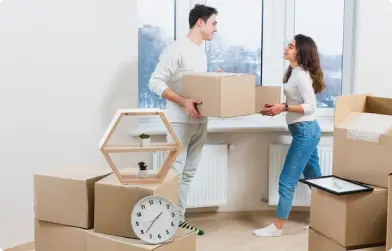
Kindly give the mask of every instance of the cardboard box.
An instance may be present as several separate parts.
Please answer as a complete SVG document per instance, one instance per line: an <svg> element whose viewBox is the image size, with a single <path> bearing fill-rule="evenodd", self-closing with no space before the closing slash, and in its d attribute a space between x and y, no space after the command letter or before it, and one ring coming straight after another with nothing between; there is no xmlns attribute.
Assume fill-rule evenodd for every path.
<svg viewBox="0 0 392 251"><path fill-rule="evenodd" d="M85 166L72 166L53 169L40 173L34 174L34 182L35 218L39 220L45 221L88 229L93 227L94 211L94 183L112 173L111 168L105 168Z"/></svg>
<svg viewBox="0 0 392 251"><path fill-rule="evenodd" d="M356 251L385 251L385 246L367 247L360 247L352 249L348 249L338 244L338 243L327 237L315 230L310 228L309 230L308 243L308 251L349 251L347 250Z"/></svg>
<svg viewBox="0 0 392 251"><path fill-rule="evenodd" d="M256 86L255 89L255 113L259 113L264 109L264 105L267 104L277 104L281 103L281 93L282 91L280 86Z"/></svg>
<svg viewBox="0 0 392 251"><path fill-rule="evenodd" d="M392 174L389 175L388 198L388 204L387 223L387 234L386 243L387 251L391 250L392 248Z"/></svg>
<svg viewBox="0 0 392 251"><path fill-rule="evenodd" d="M96 232L111 235L123 237L136 238L136 236L131 227L131 216L134 205L141 199L150 195L160 195L167 198L177 205L178 205L178 192L179 188L178 177L174 172L169 171L164 181L158 184L144 184L124 185L120 183L114 174L111 175L97 182L95 188L95 219L94 226Z"/></svg>
<svg viewBox="0 0 392 251"><path fill-rule="evenodd" d="M312 188L311 196L310 219L310 227L316 230L327 237L333 240L344 247L353 247L363 245L385 245L386 237L387 208L388 190L383 188L374 188L374 192L368 192L343 195L338 196L316 188Z"/></svg>
<svg viewBox="0 0 392 251"><path fill-rule="evenodd" d="M182 90L182 96L202 101L202 104L196 107L202 116L223 118L240 116L251 115L255 113L255 95L256 77L252 75L229 73L221 73L210 72L206 73L191 73L183 75Z"/></svg>
<svg viewBox="0 0 392 251"><path fill-rule="evenodd" d="M391 153L392 145L392 99L376 97L368 95L352 95L337 97L335 109L335 122L333 152L333 174L340 177L386 188L388 187L388 176L392 171L392 157Z"/></svg>
<svg viewBox="0 0 392 251"><path fill-rule="evenodd" d="M102 234L91 231L87 234L87 251L107 251L111 250L132 251L150 251L154 250L159 251L196 251L196 234L194 231L190 232L183 229L179 229L173 240L163 244L155 245L144 244L141 240L137 239L133 239Z"/></svg>
<svg viewBox="0 0 392 251"><path fill-rule="evenodd" d="M35 250L38 251L87 251L86 236L87 230L75 227L68 226L36 220L35 221Z"/></svg>

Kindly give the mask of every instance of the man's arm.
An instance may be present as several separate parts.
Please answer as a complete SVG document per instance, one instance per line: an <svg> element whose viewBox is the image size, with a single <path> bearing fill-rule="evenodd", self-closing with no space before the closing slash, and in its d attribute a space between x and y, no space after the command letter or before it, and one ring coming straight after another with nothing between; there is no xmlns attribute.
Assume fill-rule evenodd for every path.
<svg viewBox="0 0 392 251"><path fill-rule="evenodd" d="M170 88L168 87L167 83L180 64L181 56L180 52L173 46L169 45L163 52L155 69L149 81L148 88L159 96L177 104L184 108L192 117L196 118L200 118L201 116L195 108L195 104L198 104L202 102L184 98Z"/></svg>

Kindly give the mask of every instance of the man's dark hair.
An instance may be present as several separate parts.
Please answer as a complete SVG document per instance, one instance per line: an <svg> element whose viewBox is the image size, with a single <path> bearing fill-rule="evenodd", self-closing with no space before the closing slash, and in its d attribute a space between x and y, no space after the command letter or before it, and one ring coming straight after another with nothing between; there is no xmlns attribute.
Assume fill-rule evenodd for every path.
<svg viewBox="0 0 392 251"><path fill-rule="evenodd" d="M193 9L190 10L189 15L189 27L192 28L193 28L198 20L201 19L205 22L213 15L217 15L218 12L217 11L215 8L200 4L196 4Z"/></svg>

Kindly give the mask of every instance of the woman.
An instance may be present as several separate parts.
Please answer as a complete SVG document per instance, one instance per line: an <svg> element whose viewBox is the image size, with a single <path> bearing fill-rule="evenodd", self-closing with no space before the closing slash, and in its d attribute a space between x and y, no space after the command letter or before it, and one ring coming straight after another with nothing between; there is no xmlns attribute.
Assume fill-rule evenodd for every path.
<svg viewBox="0 0 392 251"><path fill-rule="evenodd" d="M315 94L320 93L325 88L318 50L316 45L312 38L300 34L295 36L284 51L284 58L291 62L283 79L284 85L284 92L288 103L284 104L265 105L263 114L269 116L274 116L286 111L286 120L288 127L293 139L284 163L283 169L280 175L279 182L279 202L277 208L276 217L272 224L264 228L254 230L254 235L267 237L278 236L282 235L282 230L285 220L287 220L292 207L293 198L296 186L302 173L303 173L305 178L317 177L321 176L317 147L320 140L321 133L319 125L315 117L316 102L316 98Z"/></svg>

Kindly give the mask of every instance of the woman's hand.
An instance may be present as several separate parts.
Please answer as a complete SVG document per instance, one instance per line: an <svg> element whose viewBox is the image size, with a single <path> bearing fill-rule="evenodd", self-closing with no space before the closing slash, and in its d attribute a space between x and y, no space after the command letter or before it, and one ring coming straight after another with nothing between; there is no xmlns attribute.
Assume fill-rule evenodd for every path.
<svg viewBox="0 0 392 251"><path fill-rule="evenodd" d="M269 104L265 104L263 109L262 114L268 116L275 116L283 112L285 108L285 105L283 104L274 104L276 105Z"/></svg>

